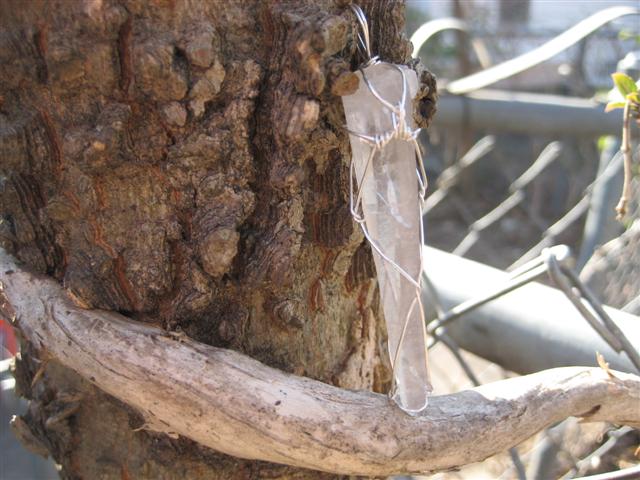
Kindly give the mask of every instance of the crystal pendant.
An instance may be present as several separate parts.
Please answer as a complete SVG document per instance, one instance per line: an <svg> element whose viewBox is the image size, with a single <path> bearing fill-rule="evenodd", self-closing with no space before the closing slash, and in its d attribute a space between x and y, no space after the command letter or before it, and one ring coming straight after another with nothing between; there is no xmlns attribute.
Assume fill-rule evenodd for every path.
<svg viewBox="0 0 640 480"><path fill-rule="evenodd" d="M405 67L384 63L375 63L357 71L360 81L358 90L352 95L342 97L352 150L352 174L356 179L358 191L352 210L371 244L379 283L382 306L387 328L389 353L394 375L394 386L392 397L399 406L408 413L417 413L427 406L427 397L431 390L427 368L426 331L420 298L422 227L420 201L421 185L417 178L415 134L411 139L407 138L406 132L414 133L412 100L418 91L418 80L415 72ZM405 118L394 117L392 107L403 107L399 111Z"/></svg>

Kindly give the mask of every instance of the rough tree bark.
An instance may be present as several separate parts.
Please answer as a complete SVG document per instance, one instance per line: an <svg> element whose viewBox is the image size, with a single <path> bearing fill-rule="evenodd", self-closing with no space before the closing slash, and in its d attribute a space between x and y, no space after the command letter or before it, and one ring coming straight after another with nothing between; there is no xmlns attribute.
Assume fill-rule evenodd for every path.
<svg viewBox="0 0 640 480"><path fill-rule="evenodd" d="M344 387L385 391L390 380L370 254L352 223L346 203L348 147L339 95L356 88L350 71L356 63L355 23L346 0L148 1L82 0L1 0L0 5L0 189L2 246L35 270L57 279L82 306L115 311L141 322L154 322L166 330L184 332L197 341L241 351L270 366ZM49 452L62 467L62 478L328 478L334 476L284 466L240 460L205 449L191 441L138 430L144 422L140 415L57 363L45 361L37 345L24 344L16 372L23 395L31 400L29 411L18 423L34 449ZM387 61L406 62L411 49L403 35L403 5L395 0L378 0L363 4L371 24L374 49ZM417 65L423 87L415 119L424 127L433 113L435 86L430 74Z"/></svg>

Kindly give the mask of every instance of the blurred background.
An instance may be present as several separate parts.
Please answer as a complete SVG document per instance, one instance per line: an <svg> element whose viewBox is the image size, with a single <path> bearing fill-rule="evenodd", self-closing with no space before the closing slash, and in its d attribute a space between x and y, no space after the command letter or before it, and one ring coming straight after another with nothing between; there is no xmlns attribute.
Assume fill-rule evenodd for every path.
<svg viewBox="0 0 640 480"><path fill-rule="evenodd" d="M545 248L564 243L572 249L572 269L602 302L635 315L640 314L640 228L638 204L637 127L632 136L635 165L630 213L621 221L616 221L614 209L621 193L623 177L620 137L622 129L622 111L604 113L604 106L612 94L612 73L622 70L636 80L640 77L640 17L634 12L640 5L637 1L453 0L407 0L407 36L412 39L415 54L438 78L439 97L434 124L421 138L430 186L425 211L425 236L427 245L510 272L536 259ZM582 425L571 419L529 439L517 448L456 472L437 474L430 479L538 479L574 478L630 467L640 462L634 454L640 440L639 432L606 424ZM499 365L468 352L478 347L471 341L462 346L465 337L474 333L461 325L454 343L436 342L429 353L436 393L447 393L515 375L505 352ZM510 305L504 296L504 308L487 320L515 324L527 309L542 309L545 299L525 298L526 304ZM427 257L426 274L436 283L455 282L431 267ZM471 297L486 290L484 278L475 279L466 296ZM536 336L556 337L553 325L540 324ZM548 305L548 316L552 316L554 305ZM539 281L554 285L543 275ZM449 275L465 276L460 270Z"/></svg>
<svg viewBox="0 0 640 480"><path fill-rule="evenodd" d="M451 80L512 58L535 48L592 15L613 7L638 7L638 2L631 0L612 1L594 0L586 1L563 0L406 0L406 29L409 37L422 25L430 20L456 18L466 22L467 35L460 35L454 30L445 30L428 41L420 51L420 57L439 78ZM638 19L633 16L623 16L600 28L586 39L533 69L492 87L519 90L588 95L611 87L610 73L615 70L617 63L629 52L637 49ZM483 43L486 50L486 58L479 59L470 43ZM457 48L461 36L464 48Z"/></svg>

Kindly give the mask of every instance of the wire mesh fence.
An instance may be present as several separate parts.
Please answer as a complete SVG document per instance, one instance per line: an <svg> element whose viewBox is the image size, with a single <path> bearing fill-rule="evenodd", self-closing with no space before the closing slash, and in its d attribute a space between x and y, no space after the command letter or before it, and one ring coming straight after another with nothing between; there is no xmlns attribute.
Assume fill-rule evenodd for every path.
<svg viewBox="0 0 640 480"><path fill-rule="evenodd" d="M453 210L457 215L457 242L451 242L451 226L446 227L450 251L462 256L472 253L484 261L503 266L511 262L511 268L521 274L533 270L530 262L573 230L573 248L578 251L584 238L581 234L590 205L594 188L621 170L621 155L614 154L607 167L583 187L583 195L558 218L542 215L531 208L536 182L544 181L544 173L559 157L564 145L556 141L549 143L521 174L506 188L501 200L493 208L487 201L483 209L468 208L470 193L464 187L464 173L486 159L496 143L496 137L483 137L456 163L442 172L436 188L428 199L426 209L427 229L438 229L438 222L428 218L440 208L449 216ZM491 459L482 466L467 467L460 472L441 474L433 478L555 478L562 474L568 479L613 466L603 461L624 436L613 427L605 424L587 427L568 421L547 431L504 454ZM444 313L429 329L440 344L433 347L434 383L441 393L455 391L511 375L496 365L462 351L446 334L442 320L450 320L451 314ZM600 281L611 288L609 293L597 288L609 302L621 307L634 301L638 294L627 286L637 284L638 275L635 248L638 240L634 235L637 223L622 238L615 260L601 251L600 255L610 260ZM573 284L558 276L550 270L554 284L562 289L594 328L598 329L601 321L589 318L593 309L585 307L584 296L573 296L573 288L582 286L571 269L565 269ZM518 242L506 236L511 248L506 251L495 240L495 229L504 229L509 219L525 224L528 232L538 232ZM637 367L640 372L640 358L632 345L627 345ZM625 467L623 455L618 455L617 467ZM534 271L533 279L548 270ZM637 218L637 204L630 218ZM553 462L547 458L553 450ZM438 369L438 365L446 365L445 369ZM625 432L632 436L638 432ZM505 287L504 295L511 290ZM615 215L611 206L610 215ZM512 262L515 253L518 259Z"/></svg>
<svg viewBox="0 0 640 480"><path fill-rule="evenodd" d="M639 185L635 179L632 207L625 223L614 222L614 207L621 189L622 161L617 137L581 135L561 126L554 135L540 136L493 131L476 124L474 130L462 124L456 129L433 127L424 141L432 187L425 206L426 241L429 245L521 275L526 274L560 288L585 318L585 328L593 328L609 342L617 343L602 326L611 320L593 317L600 307L597 297L609 304L636 313L640 311L640 230ZM604 424L584 425L571 418L548 429L507 452L475 465L429 477L437 480L496 478L539 479L572 478L629 467L638 462L633 453L640 437L636 430ZM546 62L517 77L500 82L497 86L516 90L526 88L585 97L610 86L610 73L615 71L617 62L634 47L633 40L621 34L619 27L607 26ZM460 317L455 308L446 312L440 311L430 327L432 335L431 352L435 391L443 394L516 375L494 364L460 349L447 333L446 322ZM469 55L472 67L482 68L488 57L491 65L512 58L543 43L552 35L538 31L475 31L468 28L471 50L485 55ZM422 51L429 56L429 66L446 79L461 76L460 54L454 54L461 36L445 33ZM561 265L549 253L549 248L560 243L567 244L575 254L574 262ZM640 362L636 346L627 343L625 349L639 372ZM500 296L519 286L517 280L506 286ZM470 306L460 305L458 311Z"/></svg>
<svg viewBox="0 0 640 480"><path fill-rule="evenodd" d="M609 180L620 173L622 166L621 154L613 152L601 172L592 167L592 178L580 174L572 189L582 193L565 199L566 211L559 213L535 207L536 189L548 185L545 174L559 160L564 149L570 149L586 163L597 164L599 160L595 155L585 158L575 144L552 141L523 165L524 171L518 175L511 172L512 181L496 195L497 203L487 194L474 204L474 189L464 188L471 182L477 182L481 163L500 162L494 151L500 140L499 136L486 136L481 138L456 162L442 172L426 204L427 243L434 237L446 249L462 256L468 256L502 267L509 265L511 270L520 270L550 247L562 240L572 245L574 251L579 251L584 240L583 231L586 217L593 204L593 191L607 182L614 190ZM435 475L436 479L463 478L573 478L589 473L628 466L633 459L620 444L638 438L637 432L618 429L604 424L585 426L569 420L482 464L466 467L459 472ZM436 324L431 330L441 342L433 348L434 382L440 393L457 391L481 383L498 380L512 374L491 363L460 350L443 330L439 336ZM623 238L615 260L610 255L599 254L610 263L603 270L602 288L592 284L607 301L621 307L628 303L631 308L638 293L628 286L638 284L637 237L632 235L638 225L637 221ZM580 285L570 285L556 278L554 283L566 292L569 300L588 317L591 310L584 307L584 298L572 297L573 288ZM599 241L603 241L625 229L622 225L615 225L614 231L600 232ZM633 346L628 345L631 354L640 372L640 360ZM638 218L637 195L630 218ZM438 226L443 217L450 221L442 228ZM613 205L608 205L608 215L614 216ZM565 172L568 182L572 181L570 169ZM518 231L526 235L509 235L510 230ZM489 184L494 177L488 175L485 180ZM570 272L574 282L578 277ZM617 464L610 463L615 456Z"/></svg>

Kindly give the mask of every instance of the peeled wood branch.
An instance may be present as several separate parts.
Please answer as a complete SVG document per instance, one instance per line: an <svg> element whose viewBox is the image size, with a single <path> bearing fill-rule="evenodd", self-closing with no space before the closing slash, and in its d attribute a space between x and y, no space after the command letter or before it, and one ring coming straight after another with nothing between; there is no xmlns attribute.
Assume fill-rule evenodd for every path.
<svg viewBox="0 0 640 480"><path fill-rule="evenodd" d="M239 457L264 460L343 474L376 475L436 471L478 461L516 444L548 425L572 415L640 427L640 377L592 368L561 368L498 382L450 395L433 397L427 410L417 418L406 415L383 395L346 390L278 371L238 353L172 337L161 329L136 323L114 313L78 308L55 281L26 271L0 249L0 275L4 297L1 308L6 316L14 316L17 329L43 353L71 368L108 393L134 407L144 415L149 429L182 435L210 448Z"/></svg>

